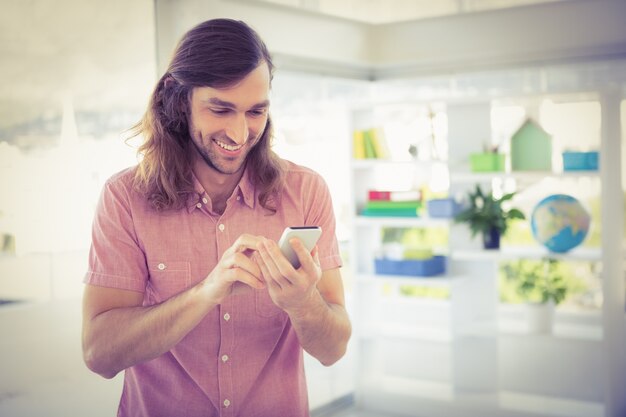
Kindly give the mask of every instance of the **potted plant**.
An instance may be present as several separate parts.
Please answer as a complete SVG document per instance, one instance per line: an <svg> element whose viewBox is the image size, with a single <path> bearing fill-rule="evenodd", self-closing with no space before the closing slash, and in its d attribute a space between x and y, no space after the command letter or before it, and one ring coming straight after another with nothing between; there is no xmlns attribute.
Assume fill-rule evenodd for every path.
<svg viewBox="0 0 626 417"><path fill-rule="evenodd" d="M483 238L483 245L485 249L498 249L500 246L500 237L506 233L510 220L517 219L525 219L525 215L517 208L504 209L502 204L512 199L515 193L504 194L501 198L494 198L492 190L487 193L483 191L478 183L474 191L468 193L469 205L454 217L456 222L464 222L468 224L470 228L472 237L480 233Z"/></svg>
<svg viewBox="0 0 626 417"><path fill-rule="evenodd" d="M554 308L566 298L569 293L577 291L577 282L571 278L567 279L566 274L558 261L553 259L545 259L537 261L522 260L505 265L502 269L505 281L504 286L510 286L518 297L527 305L528 330L533 333L550 333L553 326Z"/></svg>

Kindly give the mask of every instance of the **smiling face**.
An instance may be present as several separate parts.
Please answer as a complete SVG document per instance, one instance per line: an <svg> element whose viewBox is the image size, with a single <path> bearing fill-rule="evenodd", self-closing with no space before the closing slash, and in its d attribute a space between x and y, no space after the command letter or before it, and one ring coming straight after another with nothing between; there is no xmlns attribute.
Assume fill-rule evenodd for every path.
<svg viewBox="0 0 626 417"><path fill-rule="evenodd" d="M266 63L262 63L234 86L225 88L195 87L192 91L190 102L189 133L197 153L205 162L209 172L220 175L228 175L241 174L248 154L259 140L264 131L268 118L270 82L270 73Z"/></svg>

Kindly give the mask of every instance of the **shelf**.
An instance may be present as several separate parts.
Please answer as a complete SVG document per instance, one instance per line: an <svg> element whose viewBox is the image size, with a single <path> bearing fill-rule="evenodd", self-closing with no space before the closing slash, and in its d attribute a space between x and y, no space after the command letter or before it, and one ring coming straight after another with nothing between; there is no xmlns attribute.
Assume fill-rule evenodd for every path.
<svg viewBox="0 0 626 417"><path fill-rule="evenodd" d="M400 161L388 159L360 159L358 160L352 160L351 164L353 169L370 169L375 167L388 165L401 166L413 167L429 162L414 161L410 160L404 161Z"/></svg>
<svg viewBox="0 0 626 417"><path fill-rule="evenodd" d="M527 305L523 303L518 304L499 304L497 313L498 319L498 333L500 337L507 338L530 338L550 340L565 339L572 341L576 340L602 342L603 338L603 330L601 321L602 311L574 311L555 309L554 316L554 321L552 331L547 333L536 333L528 331Z"/></svg>
<svg viewBox="0 0 626 417"><path fill-rule="evenodd" d="M559 172L549 171L520 171L500 172L496 171L490 172L480 172L458 171L450 170L450 180L457 183L472 182L485 182L495 178L508 179L512 179L535 182L543 179L547 177L556 178L600 178L600 170L563 171ZM408 160L400 161L388 159L363 159L359 160L352 160L351 164L353 169L369 169L377 167L392 165L396 166L419 167L419 166L426 167L435 162L433 161Z"/></svg>
<svg viewBox="0 0 626 417"><path fill-rule="evenodd" d="M566 171L562 172L542 171L530 171L508 172L456 172L452 171L450 174L450 181L457 183L465 183L486 182L495 178L504 179L512 179L529 182L534 182L539 181L547 177L558 178L579 178L600 177L600 171Z"/></svg>
<svg viewBox="0 0 626 417"><path fill-rule="evenodd" d="M378 284L390 283L400 285L413 285L435 287L443 287L450 286L453 282L453 281L465 278L465 276L456 275L458 276L443 275L426 277L416 276L381 275L373 274L359 274L356 282L369 283L380 283Z"/></svg>
<svg viewBox="0 0 626 417"><path fill-rule="evenodd" d="M359 339L374 340L380 340L399 339L409 341L436 342L443 342L450 343L454 341L460 341L464 338L475 338L508 339L521 338L526 343L533 341L544 343L561 343L566 342L573 343L577 341L588 343L603 343L603 338L601 328L589 326L567 326L559 325L550 333L543 334L527 332L523 324L514 327L510 324L499 321L497 330L493 328L497 325L492 322L476 323L461 329L452 330L446 326L411 325L387 321L380 324L373 323L366 326L358 334ZM502 325L507 326L504 330Z"/></svg>
<svg viewBox="0 0 626 417"><path fill-rule="evenodd" d="M358 226L369 227L373 226L392 227L448 227L452 224L452 219L446 219L423 217L392 217L360 216L356 216L354 219L354 224Z"/></svg>
<svg viewBox="0 0 626 417"><path fill-rule="evenodd" d="M361 339L372 340L376 341L380 340L399 339L410 341L433 342L437 342L450 343L453 339L453 335L447 326L438 326L440 327L421 325L410 325L386 321L385 323L377 324L373 323L365 327L358 334Z"/></svg>
<svg viewBox="0 0 626 417"><path fill-rule="evenodd" d="M542 247L524 247L522 248L502 248L499 250L456 250L452 252L450 256L452 260L471 261L505 261L521 259L543 259L547 257L553 259L560 260L583 261L602 261L602 253L600 248L578 248L566 253L557 253L551 252Z"/></svg>
<svg viewBox="0 0 626 417"><path fill-rule="evenodd" d="M602 328L598 326L567 324L555 323L551 332L543 334L539 333L534 333L527 331L527 321L499 319L498 324L499 329L498 333L500 337L511 337L509 338L519 337L528 340L529 338L551 340L570 340L568 341L581 340L591 342L603 342Z"/></svg>

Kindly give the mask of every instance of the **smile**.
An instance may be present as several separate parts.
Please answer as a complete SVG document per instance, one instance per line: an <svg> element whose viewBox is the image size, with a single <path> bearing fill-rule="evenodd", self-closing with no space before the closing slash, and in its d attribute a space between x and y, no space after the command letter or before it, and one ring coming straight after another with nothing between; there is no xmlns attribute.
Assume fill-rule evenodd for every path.
<svg viewBox="0 0 626 417"><path fill-rule="evenodd" d="M214 139L214 141L217 145L226 150L231 151L236 151L242 148L244 146L242 145L229 145L218 140Z"/></svg>

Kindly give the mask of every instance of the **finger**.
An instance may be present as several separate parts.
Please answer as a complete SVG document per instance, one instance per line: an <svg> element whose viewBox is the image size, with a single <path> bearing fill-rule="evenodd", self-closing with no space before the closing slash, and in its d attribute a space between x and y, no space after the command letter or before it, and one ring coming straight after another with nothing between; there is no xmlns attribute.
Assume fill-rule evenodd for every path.
<svg viewBox="0 0 626 417"><path fill-rule="evenodd" d="M266 239L257 247L262 261L267 269L269 278L278 282L281 287L291 284L290 279L286 276L290 271L286 268L290 268L293 272L291 265L281 252L276 242ZM281 268L281 263L283 264Z"/></svg>
<svg viewBox="0 0 626 417"><path fill-rule="evenodd" d="M227 278L226 279L231 282L240 281L256 288L264 288L265 284L260 276L261 272L257 264L248 256L241 253L235 253L235 254L224 259L222 267L226 269Z"/></svg>
<svg viewBox="0 0 626 417"><path fill-rule="evenodd" d="M283 253L279 245L275 241L271 240L267 240L266 245L272 257L281 276L285 279L291 284L297 284L299 280L299 276L297 271ZM300 239L295 238L296 240Z"/></svg>
<svg viewBox="0 0 626 417"><path fill-rule="evenodd" d="M270 251L269 246L265 244L270 242L265 240L258 245L258 252L261 263L263 266L267 278L274 279L280 275L280 272L276 264L275 260Z"/></svg>
<svg viewBox="0 0 626 417"><path fill-rule="evenodd" d="M241 234L237 239L231 247L227 249L226 253L233 254L239 252L243 252L247 250L255 250L258 244L263 238L259 236L256 236L248 234Z"/></svg>
<svg viewBox="0 0 626 417"><path fill-rule="evenodd" d="M289 244L290 243L300 262L302 268L308 273L314 272L315 264L312 254L314 252L309 252L308 250L300 240L296 238L290 240ZM313 250L316 251L317 249L317 245Z"/></svg>
<svg viewBox="0 0 626 417"><path fill-rule="evenodd" d="M260 271L260 277L263 281L267 283L267 282L272 279L268 277L269 273L258 251L255 251L252 256L253 261L255 262Z"/></svg>
<svg viewBox="0 0 626 417"><path fill-rule="evenodd" d="M240 268L231 268L226 273L228 281L234 282L238 281L257 289L261 289L265 288L265 283L263 282L257 277Z"/></svg>
<svg viewBox="0 0 626 417"><path fill-rule="evenodd" d="M309 254L308 250L301 241L294 242L293 248L299 258L301 265L300 271L303 272L303 276L306 277L308 283L316 283L321 277L321 270L319 258L319 251L316 245Z"/></svg>
<svg viewBox="0 0 626 417"><path fill-rule="evenodd" d="M261 275L270 291L280 291L282 288L278 282L271 277L269 272L264 262L261 258L260 252L254 252L254 259L258 264L261 271Z"/></svg>
<svg viewBox="0 0 626 417"><path fill-rule="evenodd" d="M319 256L319 250L317 245L316 245L311 253L311 255L315 264L319 267L321 267Z"/></svg>
<svg viewBox="0 0 626 417"><path fill-rule="evenodd" d="M228 266L231 268L239 268L243 269L252 275L256 277L260 277L261 272L256 262L253 261L249 256L244 254L245 253L238 252L228 258L229 259Z"/></svg>

